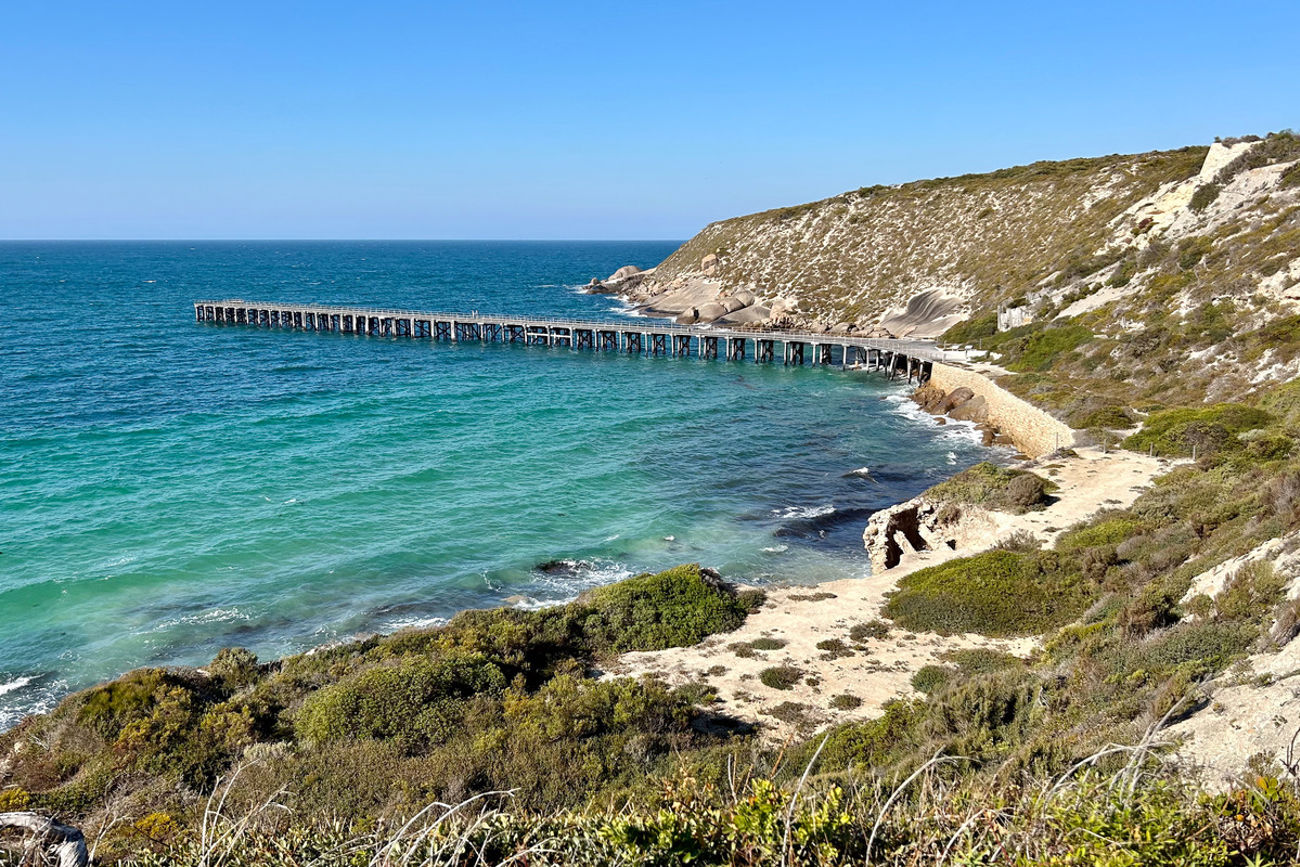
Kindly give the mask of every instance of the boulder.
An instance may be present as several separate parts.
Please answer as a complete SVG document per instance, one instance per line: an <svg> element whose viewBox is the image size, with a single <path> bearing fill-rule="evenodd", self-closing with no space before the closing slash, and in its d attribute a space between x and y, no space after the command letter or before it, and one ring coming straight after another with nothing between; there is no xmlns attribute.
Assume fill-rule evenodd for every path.
<svg viewBox="0 0 1300 867"><path fill-rule="evenodd" d="M830 328L831 333L842 334L846 334L854 330L854 326L850 323L844 322L840 322Z"/></svg>
<svg viewBox="0 0 1300 867"><path fill-rule="evenodd" d="M948 412L966 403L976 396L972 389L963 386L953 390L952 392L946 395L940 406L940 412Z"/></svg>
<svg viewBox="0 0 1300 867"><path fill-rule="evenodd" d="M949 417L958 420L981 422L986 421L988 411L987 402L982 396L976 395L948 412Z"/></svg>
<svg viewBox="0 0 1300 867"><path fill-rule="evenodd" d="M754 293L745 289L743 289L736 292L734 296L741 304L743 306L747 307L754 304L756 300Z"/></svg>
<svg viewBox="0 0 1300 867"><path fill-rule="evenodd" d="M715 253L710 253L703 257L700 264L700 270L706 275L712 275L717 269L719 262L719 256Z"/></svg>
<svg viewBox="0 0 1300 867"><path fill-rule="evenodd" d="M767 320L768 312L764 307L753 305L728 314L720 321L731 324L757 324Z"/></svg>
<svg viewBox="0 0 1300 867"><path fill-rule="evenodd" d="M641 273L641 269L632 265L627 265L619 268L604 281L609 283L618 282L635 275Z"/></svg>
<svg viewBox="0 0 1300 867"><path fill-rule="evenodd" d="M710 302L699 306L698 311L698 322L705 323L711 322L726 315L728 311L724 305L718 302Z"/></svg>
<svg viewBox="0 0 1300 867"><path fill-rule="evenodd" d="M911 395L912 399L926 412L933 414L943 413L946 396L944 391L931 383L926 383L915 390Z"/></svg>
<svg viewBox="0 0 1300 867"><path fill-rule="evenodd" d="M680 325L686 325L693 324L699 321L699 312L698 308L691 308L690 310L684 311L676 316L674 321Z"/></svg>
<svg viewBox="0 0 1300 867"><path fill-rule="evenodd" d="M728 313L734 312L739 310L746 306L738 299L734 297L727 298L724 298L719 301L726 309Z"/></svg>

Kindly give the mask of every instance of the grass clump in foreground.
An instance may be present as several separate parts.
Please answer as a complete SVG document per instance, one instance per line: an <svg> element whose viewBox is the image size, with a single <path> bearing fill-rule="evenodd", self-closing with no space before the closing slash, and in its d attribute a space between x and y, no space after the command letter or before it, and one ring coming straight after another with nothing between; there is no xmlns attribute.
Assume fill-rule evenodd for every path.
<svg viewBox="0 0 1300 867"><path fill-rule="evenodd" d="M927 490L925 496L935 501L971 505L979 505L986 508L1018 514L1041 507L1046 504L1049 495L1056 487L1053 483L1027 471L1004 468L989 462L982 462Z"/></svg>
<svg viewBox="0 0 1300 867"><path fill-rule="evenodd" d="M1270 775L1255 775L1249 784L1221 794L1207 794L1141 755L1134 766L1100 760L1103 767L1057 777L1030 777L1014 782L978 779L961 774L961 760L952 757L924 767L908 785L899 777L864 785L848 785L833 775L817 774L795 793L759 772L744 774L737 785L719 785L684 773L663 779L652 793L628 805L527 816L510 811L504 798L437 808L410 824L372 830L340 823L273 822L259 816L223 815L214 820L220 848L188 836L154 846L157 851L132 862L145 867L187 867L217 863L296 867L303 864L374 864L455 865L518 863L549 865L814 865L1027 864L1083 867L1142 864L1193 867L1236 867L1293 864L1300 833L1300 800L1291 781Z"/></svg>

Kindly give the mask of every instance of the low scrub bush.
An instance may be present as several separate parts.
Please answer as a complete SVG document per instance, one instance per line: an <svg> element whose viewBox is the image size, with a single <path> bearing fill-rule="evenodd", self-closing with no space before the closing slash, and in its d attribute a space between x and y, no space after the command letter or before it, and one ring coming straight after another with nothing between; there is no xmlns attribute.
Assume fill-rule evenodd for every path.
<svg viewBox="0 0 1300 867"><path fill-rule="evenodd" d="M478 698L500 698L508 684L503 670L481 655L458 655L413 659L368 670L311 694L298 716L296 731L306 741L320 743L346 738L396 739L409 748L445 740L461 728L469 701Z"/></svg>
<svg viewBox="0 0 1300 867"><path fill-rule="evenodd" d="M1093 334L1088 328L1075 324L1062 324L1047 322L1028 325L1005 332L998 337L996 348L1004 354L1003 365L1014 372L1047 371L1060 362L1072 358L1076 350L1093 339Z"/></svg>
<svg viewBox="0 0 1300 867"><path fill-rule="evenodd" d="M925 496L935 501L968 504L1019 514L1045 504L1049 491L1055 488L1053 484L1030 472L1000 467L989 462L982 462L927 490Z"/></svg>
<svg viewBox="0 0 1300 867"><path fill-rule="evenodd" d="M1111 405L1091 410L1071 418L1071 425L1078 429L1090 429L1094 428L1111 429L1122 429L1131 427L1133 423L1124 409L1119 406Z"/></svg>
<svg viewBox="0 0 1300 867"><path fill-rule="evenodd" d="M951 326L939 339L945 344L976 345L983 339L991 337L997 333L997 312L990 312Z"/></svg>
<svg viewBox="0 0 1300 867"><path fill-rule="evenodd" d="M1198 213L1205 210L1217 199L1222 188L1218 183L1207 183L1197 187L1192 196L1189 205L1191 210Z"/></svg>
<svg viewBox="0 0 1300 867"><path fill-rule="evenodd" d="M949 634L970 632L993 636L1032 635L1067 623L1081 615L1096 595L1096 589L1076 574L1061 571L1054 552L1026 554L995 550L923 569L903 577L884 610L889 617L906 628Z"/></svg>
<svg viewBox="0 0 1300 867"><path fill-rule="evenodd" d="M891 632L891 627L882 620L877 619L853 625L849 631L849 636L852 641L861 643L871 640L884 640L888 638Z"/></svg>
<svg viewBox="0 0 1300 867"><path fill-rule="evenodd" d="M1153 447L1157 453L1164 455L1191 455L1194 448L1200 456L1241 449L1243 445L1238 434L1264 427L1273 421L1273 416L1264 410L1237 404L1219 404L1211 407L1174 409L1153 413L1146 421L1142 429L1124 440L1124 447L1137 451L1146 451Z"/></svg>
<svg viewBox="0 0 1300 867"><path fill-rule="evenodd" d="M858 709L862 704L862 699L854 695L845 693L834 696L830 701L830 705L834 710L847 711Z"/></svg>
<svg viewBox="0 0 1300 867"><path fill-rule="evenodd" d="M760 682L772 689L783 690L789 690L802 679L805 673L795 666L783 665L767 668L760 672L759 677Z"/></svg>
<svg viewBox="0 0 1300 867"><path fill-rule="evenodd" d="M957 666L963 676L970 676L1012 669L1024 669L1027 664L1025 660L1011 654L986 648L970 648L945 651L940 658Z"/></svg>
<svg viewBox="0 0 1300 867"><path fill-rule="evenodd" d="M711 634L732 631L744 621L756 599L743 599L727 592L716 582L708 580L696 566L682 566L652 575L645 575L592 591L581 601L590 611L582 622L582 628L592 646L617 652L632 650L654 650L694 644Z"/></svg>
<svg viewBox="0 0 1300 867"><path fill-rule="evenodd" d="M917 691L928 695L937 692L952 682L955 672L952 668L938 665L926 665L917 671L910 680L912 687Z"/></svg>

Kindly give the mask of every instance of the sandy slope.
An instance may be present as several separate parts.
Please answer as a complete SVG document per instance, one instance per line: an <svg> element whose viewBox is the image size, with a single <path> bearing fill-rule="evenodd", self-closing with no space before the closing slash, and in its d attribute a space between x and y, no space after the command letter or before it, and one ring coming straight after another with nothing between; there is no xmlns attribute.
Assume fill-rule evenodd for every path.
<svg viewBox="0 0 1300 867"><path fill-rule="evenodd" d="M956 550L925 551L905 556L898 566L875 575L805 587L787 587L770 590L768 603L735 632L713 637L693 647L624 655L606 676L655 674L674 684L702 680L719 694L718 711L761 723L770 735L781 738L797 727L813 728L835 722L877 717L887 700L912 694L911 675L948 650L973 647L998 649L1024 656L1033 652L1037 639L995 640L977 634L945 637L929 633L912 634L894 626L887 637L854 642L848 636L852 626L877 619L886 595L901 577L917 569L985 549L1013 533L1025 529L1046 541L1102 508L1128 506L1155 476L1170 469L1170 461L1124 452L1105 453L1083 449L1077 458L1040 462L1034 469L1059 484L1056 501L1044 510L1019 516L970 510L970 528ZM759 682L761 670L787 664L806 673L792 689L773 689ZM749 656L737 655L736 647L764 637L787 642L780 649L749 651ZM833 710L830 700L845 693L861 700L861 705L851 710ZM817 648L817 642L840 638L848 647L847 655L836 655Z"/></svg>

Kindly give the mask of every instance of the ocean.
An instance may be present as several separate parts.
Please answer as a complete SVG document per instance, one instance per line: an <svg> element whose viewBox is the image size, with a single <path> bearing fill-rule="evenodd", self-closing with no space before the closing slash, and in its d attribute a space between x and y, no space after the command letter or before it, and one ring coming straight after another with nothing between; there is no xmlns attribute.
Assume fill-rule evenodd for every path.
<svg viewBox="0 0 1300 867"><path fill-rule="evenodd" d="M937 425L906 400L906 387L866 372L576 352L561 348L449 344L196 324L190 304L195 298L239 298L605 318L631 316L615 298L582 294L580 286L623 265L652 266L676 248L671 242L8 242L0 244L0 387L0 730L76 690L141 666L204 664L223 646L247 646L266 659L362 634L434 624L467 607L554 604L595 585L685 562L700 562L744 583L809 582L868 574L860 537L868 515L990 455L967 424Z"/></svg>

